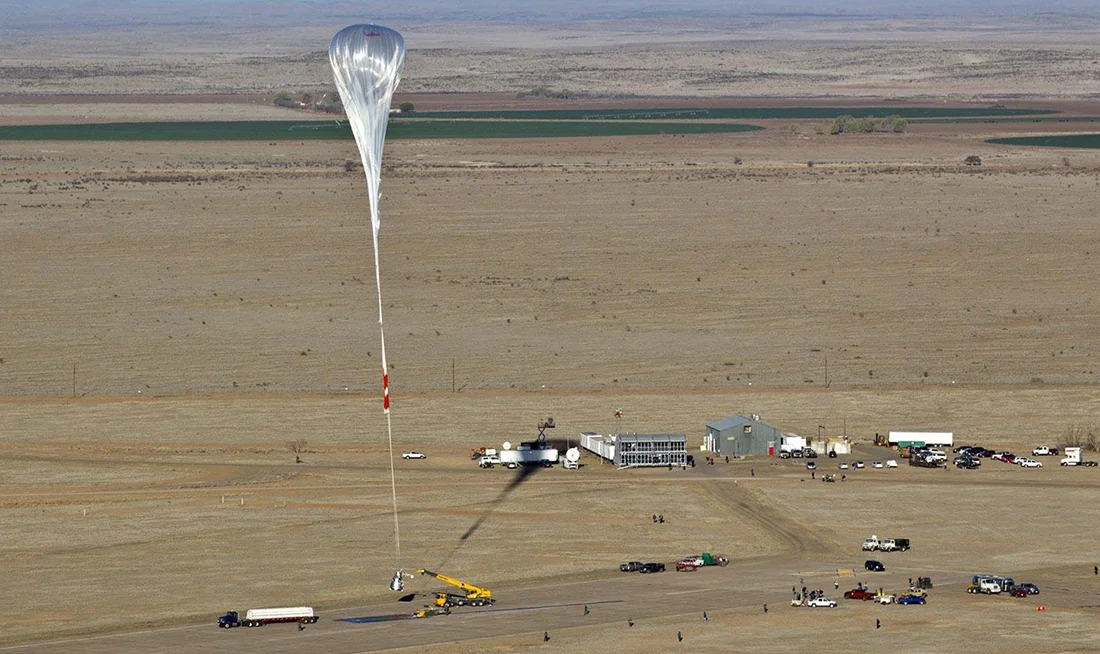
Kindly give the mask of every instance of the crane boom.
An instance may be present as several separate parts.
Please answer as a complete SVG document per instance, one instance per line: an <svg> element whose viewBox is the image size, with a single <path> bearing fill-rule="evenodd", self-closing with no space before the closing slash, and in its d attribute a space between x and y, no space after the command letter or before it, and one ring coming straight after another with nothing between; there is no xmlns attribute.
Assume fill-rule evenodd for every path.
<svg viewBox="0 0 1100 654"><path fill-rule="evenodd" d="M481 599L488 600L492 598L492 592L488 589L479 587L445 575L424 569L419 569L417 573L432 577L444 582L455 586L465 591L467 599Z"/></svg>

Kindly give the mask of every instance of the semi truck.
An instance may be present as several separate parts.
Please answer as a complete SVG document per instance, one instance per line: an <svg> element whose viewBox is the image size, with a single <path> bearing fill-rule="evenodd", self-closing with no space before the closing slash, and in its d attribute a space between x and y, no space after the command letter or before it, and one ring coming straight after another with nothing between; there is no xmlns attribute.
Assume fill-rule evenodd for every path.
<svg viewBox="0 0 1100 654"><path fill-rule="evenodd" d="M269 623L290 622L305 624L317 623L318 618L312 607L289 607L285 608L249 609L242 620L237 611L227 611L225 615L221 616L218 621L218 626L222 628L247 627L258 627Z"/></svg>

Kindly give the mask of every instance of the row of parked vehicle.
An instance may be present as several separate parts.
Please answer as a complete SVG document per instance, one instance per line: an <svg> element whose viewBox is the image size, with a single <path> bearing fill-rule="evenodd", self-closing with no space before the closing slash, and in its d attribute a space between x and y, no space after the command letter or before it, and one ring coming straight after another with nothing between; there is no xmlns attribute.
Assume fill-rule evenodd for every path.
<svg viewBox="0 0 1100 654"><path fill-rule="evenodd" d="M1035 459L1023 456L1019 456L1007 450L996 451L978 446L961 446L954 448L953 452L959 455L954 460L955 466L973 469L979 467L983 458L987 458L1017 465L1028 468L1044 467L1042 463ZM1094 467L1098 464L1094 461L1081 461L1081 449L1077 447L1067 447L1065 451L1066 457L1060 460L1060 466L1079 466ZM1047 456L1058 455L1060 450L1056 447L1038 446L1032 450L1032 456Z"/></svg>
<svg viewBox="0 0 1100 654"><path fill-rule="evenodd" d="M688 556L675 563L676 571L692 572L701 567L714 566L726 567L730 560L722 555L717 555L706 552L701 554ZM645 563L637 561L632 561L619 565L620 572L656 573L665 571L667 566L663 563L653 562Z"/></svg>
<svg viewBox="0 0 1100 654"><path fill-rule="evenodd" d="M871 468L877 469L888 468L898 468L897 460L878 461L877 460L871 462ZM845 462L838 463L838 469L845 470L850 468L863 469L867 466L863 460L858 460L853 463Z"/></svg>

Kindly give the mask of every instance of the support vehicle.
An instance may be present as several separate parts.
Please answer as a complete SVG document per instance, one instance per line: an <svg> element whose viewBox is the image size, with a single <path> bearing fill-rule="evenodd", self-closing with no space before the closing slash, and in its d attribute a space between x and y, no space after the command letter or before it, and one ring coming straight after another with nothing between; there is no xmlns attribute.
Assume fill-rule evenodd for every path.
<svg viewBox="0 0 1100 654"><path fill-rule="evenodd" d="M903 595L897 598L896 604L903 605L917 604L921 605L926 604L926 597L923 595L915 595L911 594L909 595Z"/></svg>
<svg viewBox="0 0 1100 654"><path fill-rule="evenodd" d="M879 545L878 549L885 552L898 551L906 551L910 549L910 543L909 539L903 538L893 539L895 538L888 538L881 541Z"/></svg>
<svg viewBox="0 0 1100 654"><path fill-rule="evenodd" d="M805 605L812 608L824 607L825 608L834 608L838 605L836 601L825 597L820 597L807 601Z"/></svg>
<svg viewBox="0 0 1100 654"><path fill-rule="evenodd" d="M881 545L881 543L875 534L863 541L862 548L863 551L875 551L879 549Z"/></svg>
<svg viewBox="0 0 1100 654"><path fill-rule="evenodd" d="M862 588L858 588L847 591L843 595L845 599L864 600L873 600L877 597L875 593Z"/></svg>
<svg viewBox="0 0 1100 654"><path fill-rule="evenodd" d="M657 573L666 571L666 567L664 563L654 562L644 563L643 567L637 572L645 574L652 573Z"/></svg>
<svg viewBox="0 0 1100 654"><path fill-rule="evenodd" d="M403 454L402 457L404 459L425 459L427 458L425 454L421 452L417 451L411 451Z"/></svg>
<svg viewBox="0 0 1100 654"><path fill-rule="evenodd" d="M501 465L501 460L499 456L500 455L493 454L481 456L478 460L478 466L482 468L491 468L497 465Z"/></svg>
<svg viewBox="0 0 1100 654"><path fill-rule="evenodd" d="M312 607L288 607L286 608L250 609L246 612L245 616L242 620L237 611L229 611L218 619L218 627L223 628L246 627L259 627L269 623L292 622L303 624L317 623L318 618Z"/></svg>
<svg viewBox="0 0 1100 654"><path fill-rule="evenodd" d="M729 562L728 558L722 555L714 555L708 552L704 552L697 556L693 556L685 557L685 561L689 560L694 561L696 567L713 566L718 566L725 567Z"/></svg>
<svg viewBox="0 0 1100 654"><path fill-rule="evenodd" d="M437 593L434 601L435 607L448 608L455 606L488 606L494 603L491 591L441 574L423 569L416 571L422 575L433 577L446 583L456 586L465 592L464 594L450 593L443 592Z"/></svg>
<svg viewBox="0 0 1100 654"><path fill-rule="evenodd" d="M636 572L641 571L644 566L643 562L635 561L631 561L631 562L620 564L619 568L621 572Z"/></svg>
<svg viewBox="0 0 1100 654"><path fill-rule="evenodd" d="M865 563L865 570L869 571L878 572L884 572L885 568L883 564L876 560L866 560Z"/></svg>

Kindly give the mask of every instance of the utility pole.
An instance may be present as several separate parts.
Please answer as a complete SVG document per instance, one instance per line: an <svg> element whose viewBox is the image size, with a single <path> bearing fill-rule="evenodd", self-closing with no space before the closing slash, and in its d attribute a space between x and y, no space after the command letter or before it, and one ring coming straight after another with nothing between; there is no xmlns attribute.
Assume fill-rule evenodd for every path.
<svg viewBox="0 0 1100 654"><path fill-rule="evenodd" d="M74 362L72 373L72 397L75 398L76 396L76 365Z"/></svg>
<svg viewBox="0 0 1100 654"><path fill-rule="evenodd" d="M824 368L825 386L827 387L829 386L828 373L828 368L827 355L825 355L824 360Z"/></svg>
<svg viewBox="0 0 1100 654"><path fill-rule="evenodd" d="M456 392L455 369L455 359L456 358L452 357L452 393Z"/></svg>

